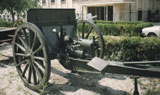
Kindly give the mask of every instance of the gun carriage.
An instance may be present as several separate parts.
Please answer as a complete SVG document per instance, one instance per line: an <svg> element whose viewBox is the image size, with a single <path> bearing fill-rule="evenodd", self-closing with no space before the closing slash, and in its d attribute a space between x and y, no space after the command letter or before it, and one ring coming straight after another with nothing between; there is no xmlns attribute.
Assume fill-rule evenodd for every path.
<svg viewBox="0 0 160 95"><path fill-rule="evenodd" d="M103 60L104 53L105 47L104 40L100 30L92 21L80 20L76 20L75 11L74 9L28 9L27 20L28 22L23 24L18 27L15 33L13 43L13 51L14 59L18 73L25 85L31 89L36 90L41 89L44 84L48 82L50 76L50 72L51 66L50 61L53 59L58 59L61 64L67 69L71 70L73 72L79 70L95 71L105 73L112 73L129 75L149 77L160 77L160 71L158 67L155 67L155 64L159 64L159 61L134 62L119 62L107 61Z"/></svg>

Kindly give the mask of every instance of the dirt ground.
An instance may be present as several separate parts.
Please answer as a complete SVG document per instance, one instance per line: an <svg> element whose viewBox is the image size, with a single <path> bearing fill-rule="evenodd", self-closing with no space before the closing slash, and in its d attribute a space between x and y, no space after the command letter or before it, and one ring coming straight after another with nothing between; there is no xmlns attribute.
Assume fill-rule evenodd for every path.
<svg viewBox="0 0 160 95"><path fill-rule="evenodd" d="M70 73L70 71L65 69L61 66L57 60L52 60L51 62L52 66L51 71L51 76L49 81L50 85L40 92L38 93L31 90L24 86L22 81L21 80L18 75L15 67L13 63L12 54L12 46L9 44L2 44L0 47L0 95L39 95L43 93L46 93L46 95L132 95L134 90L134 85L133 79L132 79L129 77L121 75L110 74L106 74L104 75L96 73L97 74L90 73L86 73L74 74ZM142 95L144 94L144 90L139 87L140 95Z"/></svg>

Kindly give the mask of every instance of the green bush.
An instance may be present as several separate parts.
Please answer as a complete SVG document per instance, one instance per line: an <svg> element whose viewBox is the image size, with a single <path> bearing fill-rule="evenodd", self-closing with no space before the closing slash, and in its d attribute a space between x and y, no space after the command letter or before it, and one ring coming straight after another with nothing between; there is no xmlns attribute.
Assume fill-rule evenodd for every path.
<svg viewBox="0 0 160 95"><path fill-rule="evenodd" d="M152 24L151 23L141 22L133 21L135 22L125 21L118 22L114 22L108 21L110 22L104 21L96 21L96 23L102 31L102 34L103 32L106 47L105 50L105 59L109 60L120 61L136 61L151 60L149 61L156 60L160 60L160 38L152 37L154 38L143 38L139 37L141 33L142 28L152 26ZM77 26L81 31L82 24ZM86 25L85 32L88 28L89 29L88 25ZM114 36L109 36L112 35Z"/></svg>
<svg viewBox="0 0 160 95"><path fill-rule="evenodd" d="M136 61L149 60L153 61L151 60L160 60L160 38L152 37L154 38L149 38L145 37L147 38L135 37L127 37L121 36L117 37L113 36L104 36L105 44L106 45L105 52L105 59L107 59L117 61Z"/></svg>
<svg viewBox="0 0 160 95"><path fill-rule="evenodd" d="M0 20L0 27L12 27L13 23L8 21Z"/></svg>
<svg viewBox="0 0 160 95"><path fill-rule="evenodd" d="M103 35L107 35L120 36L140 36L141 34L141 30L146 27L152 26L152 23L145 22L131 21L121 21L117 22L109 21L105 21L97 20L99 21L95 21L96 25L99 27L102 32ZM82 24L79 24L78 27L78 28L81 32L82 28ZM87 31L89 27L86 23L85 27L85 31Z"/></svg>
<svg viewBox="0 0 160 95"><path fill-rule="evenodd" d="M152 23L143 22L131 21L132 22L128 21L113 22L109 21L110 22L106 21L96 21L96 25L99 26L103 34L103 35L107 35L120 36L140 36L141 32L142 29L146 27L152 26Z"/></svg>
<svg viewBox="0 0 160 95"><path fill-rule="evenodd" d="M108 21L100 20L96 20L95 23L99 23L108 24L136 24L145 23L147 22L139 21L115 21L117 22L112 21Z"/></svg>

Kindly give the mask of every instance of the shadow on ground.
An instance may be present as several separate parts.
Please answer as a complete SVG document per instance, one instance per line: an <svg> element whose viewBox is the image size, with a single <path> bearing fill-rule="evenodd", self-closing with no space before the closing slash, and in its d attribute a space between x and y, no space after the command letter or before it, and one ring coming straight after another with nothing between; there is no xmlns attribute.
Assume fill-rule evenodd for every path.
<svg viewBox="0 0 160 95"><path fill-rule="evenodd" d="M0 67L1 67L5 68L6 66L7 65L14 66L13 61L13 57L8 56L0 54L0 56L3 56L8 58L6 59L0 60Z"/></svg>
<svg viewBox="0 0 160 95"><path fill-rule="evenodd" d="M13 61L12 48L11 50L12 47L10 43L2 43L4 44L0 44L0 67L4 67L5 69L6 65L14 66L13 65Z"/></svg>
<svg viewBox="0 0 160 95"><path fill-rule="evenodd" d="M47 88L46 88L42 91L39 93L42 95L43 92L43 95L124 95L128 95L129 93L125 91L117 90L113 88L107 86L103 86L99 84L99 80L101 80L103 78L111 78L121 80L125 80L125 77L121 76L108 76L106 75L104 76L97 73L81 73L77 74L67 73L62 70L57 69L56 65L55 67L52 67L51 70L52 74L57 74L57 75L62 77L68 81L60 83L58 83L54 82L54 75L53 77L53 81L51 82L50 83ZM0 56L5 57L5 59L0 60L0 67L5 68L7 68L7 65L11 66L15 66L13 64L13 57L10 57L8 54L7 56L2 54L0 54ZM4 49L9 49L9 47L2 47L1 46L0 51L6 50ZM61 79L59 80L59 78L60 77L56 78L56 79L60 81L61 81ZM90 92L89 93L89 94L86 93ZM114 94L113 93L114 91Z"/></svg>
<svg viewBox="0 0 160 95"><path fill-rule="evenodd" d="M52 67L51 72L57 74L66 78L67 80L68 78L68 82L64 83L65 84L60 84L50 83L48 87L43 91L46 95L48 94L49 95L65 95L67 94L62 93L64 92L68 92L75 93L75 94L71 94L68 93L67 95L69 95L85 95L83 94L88 95L87 93L82 94L83 92L80 94L76 94L76 93L76 92L82 90L80 89L86 90L94 93L89 95L114 95L115 95L115 93L117 93L116 95L125 95L129 95L129 93L124 91L116 90L113 88L112 88L105 86L99 85L98 81L102 78L107 77L99 74L91 73L85 73L87 72L83 73L76 74L68 73L63 73L62 71L58 70L57 69ZM122 77L118 79L123 80L126 79ZM108 77L111 78L115 78L113 77ZM113 93L111 92L114 92L114 94ZM117 77L116 78L117 80Z"/></svg>

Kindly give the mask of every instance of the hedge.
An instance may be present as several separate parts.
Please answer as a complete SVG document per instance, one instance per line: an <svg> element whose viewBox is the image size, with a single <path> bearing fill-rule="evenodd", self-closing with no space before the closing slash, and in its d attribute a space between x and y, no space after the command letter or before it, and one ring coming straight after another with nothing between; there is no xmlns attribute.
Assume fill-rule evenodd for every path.
<svg viewBox="0 0 160 95"><path fill-rule="evenodd" d="M150 22L137 21L109 21L99 20L95 20L95 23L99 23L108 24L139 24L144 23L148 23Z"/></svg>
<svg viewBox="0 0 160 95"><path fill-rule="evenodd" d="M100 30L101 30L103 35L107 35L120 36L140 36L141 34L141 30L145 27L153 26L152 25L152 23L145 22L129 21L112 22L110 22L112 21L96 21L96 25L99 26ZM78 25L78 27L81 31L82 25L82 24ZM85 31L90 30L87 28L89 28L87 24L86 26Z"/></svg>
<svg viewBox="0 0 160 95"><path fill-rule="evenodd" d="M117 37L113 36L104 36L105 44L106 45L105 50L105 59L109 60L120 61L140 61L149 60L151 61L156 60L160 60L160 38L153 37L151 38L145 37L147 38L135 37L127 37L121 36Z"/></svg>
<svg viewBox="0 0 160 95"><path fill-rule="evenodd" d="M13 23L8 21L0 20L0 27L12 27Z"/></svg>
<svg viewBox="0 0 160 95"><path fill-rule="evenodd" d="M132 22L126 21L114 22L108 21L110 22L104 21L96 21L96 23L100 28L103 34L106 35L121 36L140 36L143 28L147 27L152 26L152 23L144 22L130 21Z"/></svg>

